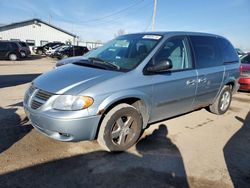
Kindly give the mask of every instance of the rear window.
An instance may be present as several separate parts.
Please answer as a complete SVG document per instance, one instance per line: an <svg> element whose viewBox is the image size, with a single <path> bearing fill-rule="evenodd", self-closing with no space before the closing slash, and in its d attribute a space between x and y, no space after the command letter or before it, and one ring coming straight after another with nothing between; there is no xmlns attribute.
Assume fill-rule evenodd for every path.
<svg viewBox="0 0 250 188"><path fill-rule="evenodd" d="M215 37L205 36L190 36L190 37L194 51L196 62L197 69L198 68L204 68L218 66L222 65L222 63L219 49L217 40Z"/></svg>
<svg viewBox="0 0 250 188"><path fill-rule="evenodd" d="M239 58L235 49L229 41L223 38L218 38L219 44L220 47L223 60L223 62L228 63L238 62L239 60Z"/></svg>

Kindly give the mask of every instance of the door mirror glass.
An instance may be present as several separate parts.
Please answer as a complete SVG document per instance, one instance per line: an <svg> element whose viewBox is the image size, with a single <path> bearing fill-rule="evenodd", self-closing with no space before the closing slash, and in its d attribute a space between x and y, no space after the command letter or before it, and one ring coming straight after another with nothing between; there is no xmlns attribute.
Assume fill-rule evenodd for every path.
<svg viewBox="0 0 250 188"><path fill-rule="evenodd" d="M146 68L147 72L154 73L159 73L167 71L173 67L172 62L170 59L163 59L165 60L161 60L158 64L157 62L157 65L150 65L148 68L147 66L147 70Z"/></svg>

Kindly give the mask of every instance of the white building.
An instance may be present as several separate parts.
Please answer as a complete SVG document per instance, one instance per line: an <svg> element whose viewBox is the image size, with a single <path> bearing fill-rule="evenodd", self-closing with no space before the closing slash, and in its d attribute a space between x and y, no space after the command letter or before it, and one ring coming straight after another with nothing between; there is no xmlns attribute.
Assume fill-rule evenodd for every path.
<svg viewBox="0 0 250 188"><path fill-rule="evenodd" d="M38 46L43 45L49 42L59 42L66 43L77 44L77 36L62 29L45 22L39 19L31 19L33 20L22 21L24 22L13 23L8 25L0 26L0 40L18 40L26 42L31 46Z"/></svg>

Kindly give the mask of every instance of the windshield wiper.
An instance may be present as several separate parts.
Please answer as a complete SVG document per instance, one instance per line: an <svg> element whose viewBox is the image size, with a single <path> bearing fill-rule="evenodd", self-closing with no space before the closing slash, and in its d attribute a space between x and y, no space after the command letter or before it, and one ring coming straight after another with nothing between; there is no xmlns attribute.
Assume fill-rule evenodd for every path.
<svg viewBox="0 0 250 188"><path fill-rule="evenodd" d="M101 58L95 57L91 57L87 59L89 60L94 64L96 63L100 63L108 66L113 68L117 70L120 70L120 66L117 65L107 61L102 60Z"/></svg>
<svg viewBox="0 0 250 188"><path fill-rule="evenodd" d="M88 61L84 60L80 60L80 61L75 62L72 64L83 66L95 68L106 69L107 71L107 67L105 67L100 64L95 64L91 63Z"/></svg>

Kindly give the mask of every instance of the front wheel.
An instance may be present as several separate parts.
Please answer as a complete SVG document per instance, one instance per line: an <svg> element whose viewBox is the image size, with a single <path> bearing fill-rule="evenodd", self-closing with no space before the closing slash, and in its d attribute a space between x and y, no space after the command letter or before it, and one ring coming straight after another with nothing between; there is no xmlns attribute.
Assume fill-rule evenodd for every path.
<svg viewBox="0 0 250 188"><path fill-rule="evenodd" d="M209 106L209 111L210 111L215 114L221 115L225 113L229 108L231 103L232 97L232 91L230 87L226 85L227 86L224 86L220 92L219 96L217 98L213 104Z"/></svg>
<svg viewBox="0 0 250 188"><path fill-rule="evenodd" d="M37 54L38 53L40 55L44 54L43 53L43 51L42 50L38 50Z"/></svg>
<svg viewBox="0 0 250 188"><path fill-rule="evenodd" d="M142 119L141 115L136 108L130 105L124 103L116 106L107 113L104 118L101 124L98 136L98 139L97 139L99 143L105 150L110 151L124 151L126 150L136 143L139 138L141 134L140 134L142 130Z"/></svg>

